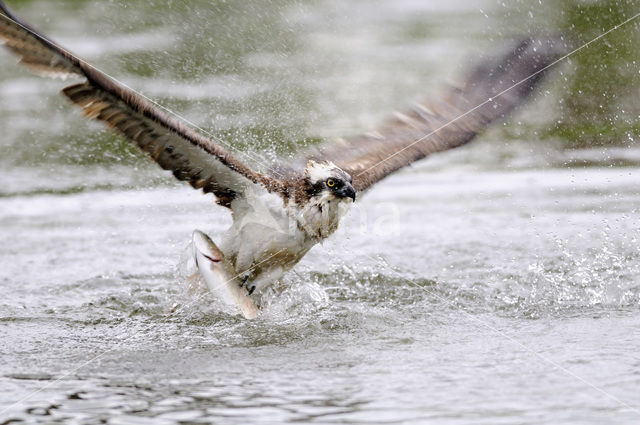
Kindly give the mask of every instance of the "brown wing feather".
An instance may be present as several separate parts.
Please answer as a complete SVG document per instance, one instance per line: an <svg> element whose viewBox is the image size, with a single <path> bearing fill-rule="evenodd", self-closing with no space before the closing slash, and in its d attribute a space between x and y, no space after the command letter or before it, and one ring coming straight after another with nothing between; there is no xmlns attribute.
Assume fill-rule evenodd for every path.
<svg viewBox="0 0 640 425"><path fill-rule="evenodd" d="M319 148L308 156L316 159L329 160L352 175L354 188L359 191L363 190L397 170L431 154L460 146L470 141L490 123L503 118L527 98L542 76L542 70L559 57L560 51L551 40L543 42L530 39L526 39L492 66L490 62L484 62L475 67L462 87L446 89L440 98L425 105L418 105L406 114L398 114L383 127L374 133L345 139ZM528 79L493 99L493 97L530 76Z"/></svg>
<svg viewBox="0 0 640 425"><path fill-rule="evenodd" d="M4 39L6 47L19 56L22 63L38 73L54 76L67 76L73 74L86 78L86 82L67 87L62 91L72 102L81 107L87 117L101 121L120 132L145 152L164 169L171 170L177 179L189 182L194 188L215 194L221 205L229 206L236 194L241 192L250 184L260 184L270 191L284 192L283 182L264 174L253 171L223 148L172 118L134 92L118 83L87 63L63 49L12 14L0 0L0 39Z"/></svg>
<svg viewBox="0 0 640 425"><path fill-rule="evenodd" d="M71 74L83 75L78 64L79 60L68 54L17 17L0 1L0 37L4 39L7 48L20 57L20 62L36 73L43 75L64 78Z"/></svg>

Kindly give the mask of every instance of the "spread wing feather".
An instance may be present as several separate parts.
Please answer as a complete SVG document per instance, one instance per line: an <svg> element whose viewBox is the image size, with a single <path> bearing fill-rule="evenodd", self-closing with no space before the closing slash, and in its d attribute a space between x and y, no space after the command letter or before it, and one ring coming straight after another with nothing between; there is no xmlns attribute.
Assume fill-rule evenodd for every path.
<svg viewBox="0 0 640 425"><path fill-rule="evenodd" d="M267 175L253 171L223 148L172 118L131 90L113 80L103 73L59 46L13 15L0 0L0 37L11 51L20 57L20 62L37 73L49 76L66 77L73 74L86 78L85 82L67 87L61 92L82 109L87 117L101 121L118 131L138 146L163 168L172 171L175 177L191 184L194 188L213 193L221 204L229 207L232 200L250 184L260 184L270 191L284 192L282 181Z"/></svg>
<svg viewBox="0 0 640 425"><path fill-rule="evenodd" d="M307 153L304 157L331 161L352 175L355 190L362 191L395 171L431 154L460 146L470 141L490 123L503 118L517 106L527 99L542 76L544 69L559 57L560 51L553 40L541 41L527 38L497 61L486 61L476 66L460 87L448 87L439 98L424 105L418 105L406 113L399 113L383 127L376 132L354 137L342 139Z"/></svg>

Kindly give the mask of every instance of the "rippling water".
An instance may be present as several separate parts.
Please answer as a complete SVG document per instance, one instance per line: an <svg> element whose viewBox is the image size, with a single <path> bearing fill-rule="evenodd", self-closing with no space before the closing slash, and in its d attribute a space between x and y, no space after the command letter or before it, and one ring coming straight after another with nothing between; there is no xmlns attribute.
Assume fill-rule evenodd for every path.
<svg viewBox="0 0 640 425"><path fill-rule="evenodd" d="M633 423L640 422L640 244L639 150L633 147L563 150L557 141L532 140L526 129L544 119L555 99L544 87L535 103L522 110L506 130L494 130L468 147L434 157L388 179L360 199L330 241L313 249L270 297L260 319L249 322L221 311L206 292L188 288L185 251L194 228L216 235L230 225L230 217L208 197L177 183L124 143L91 123L85 123L57 94L62 84L28 76L3 52L0 70L0 182L0 237L0 288L0 423L190 424L195 423L484 423L488 424ZM502 23L496 2L403 2L175 2L170 5L142 2L28 2L15 5L23 16L108 72L166 104L244 151L288 153L293 145L315 142L305 137L349 134L374 127L391 109L408 103L460 69L465 57L497 43L495 36L520 18ZM513 14L528 16L526 7Z"/></svg>

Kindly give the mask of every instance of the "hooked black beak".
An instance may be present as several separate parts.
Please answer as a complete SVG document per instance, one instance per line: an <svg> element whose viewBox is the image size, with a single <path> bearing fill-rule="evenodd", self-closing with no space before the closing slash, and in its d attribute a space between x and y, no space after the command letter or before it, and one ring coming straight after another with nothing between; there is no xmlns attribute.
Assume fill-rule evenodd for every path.
<svg viewBox="0 0 640 425"><path fill-rule="evenodd" d="M354 202L356 198L356 194L355 190L351 184L347 183L346 184L334 193L341 198L350 197Z"/></svg>

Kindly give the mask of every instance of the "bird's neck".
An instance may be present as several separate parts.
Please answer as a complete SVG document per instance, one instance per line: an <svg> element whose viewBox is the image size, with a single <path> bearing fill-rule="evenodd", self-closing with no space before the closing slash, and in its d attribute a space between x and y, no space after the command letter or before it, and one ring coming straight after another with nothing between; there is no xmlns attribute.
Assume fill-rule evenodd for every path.
<svg viewBox="0 0 640 425"><path fill-rule="evenodd" d="M310 197L307 202L301 204L296 204L295 218L299 228L303 230L309 237L321 240L326 238L332 234L338 227L340 220L347 211L351 200L350 198L340 199L330 194L320 194L315 196Z"/></svg>

